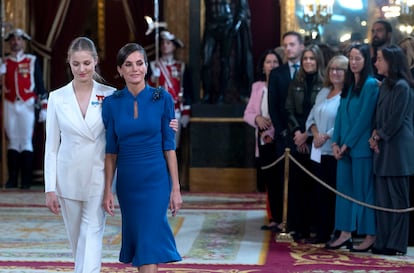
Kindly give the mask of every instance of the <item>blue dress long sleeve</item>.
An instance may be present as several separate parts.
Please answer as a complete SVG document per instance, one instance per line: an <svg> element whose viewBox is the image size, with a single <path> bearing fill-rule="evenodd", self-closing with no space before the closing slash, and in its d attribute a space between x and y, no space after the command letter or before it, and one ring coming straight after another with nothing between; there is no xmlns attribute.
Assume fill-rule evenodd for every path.
<svg viewBox="0 0 414 273"><path fill-rule="evenodd" d="M163 89L157 89L148 86L135 97L127 89L119 90L104 100L102 112L103 119L106 130L106 153L117 154L117 180L116 189L122 217L122 243L119 261L126 263L130 263L134 266L172 262L182 260L176 248L175 241L167 219L167 213L172 185L163 151L175 149L175 133L169 126L170 120L174 118L174 105L171 95ZM134 119L134 104L136 100L138 107L138 117Z"/></svg>

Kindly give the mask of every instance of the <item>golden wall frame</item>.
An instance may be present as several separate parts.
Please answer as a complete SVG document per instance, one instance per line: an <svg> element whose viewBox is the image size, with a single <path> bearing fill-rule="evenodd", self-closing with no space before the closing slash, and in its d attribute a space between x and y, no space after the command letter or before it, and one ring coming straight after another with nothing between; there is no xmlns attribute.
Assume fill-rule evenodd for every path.
<svg viewBox="0 0 414 273"><path fill-rule="evenodd" d="M4 26L5 24L6 31L11 28L20 28L26 31L30 31L28 29L28 0L3 0L1 9L4 16L3 20Z"/></svg>
<svg viewBox="0 0 414 273"><path fill-rule="evenodd" d="M280 30L281 36L286 32L292 30L298 30L299 27L295 13L296 5L295 6L295 1L284 0L280 0ZM279 38L282 40L282 37Z"/></svg>

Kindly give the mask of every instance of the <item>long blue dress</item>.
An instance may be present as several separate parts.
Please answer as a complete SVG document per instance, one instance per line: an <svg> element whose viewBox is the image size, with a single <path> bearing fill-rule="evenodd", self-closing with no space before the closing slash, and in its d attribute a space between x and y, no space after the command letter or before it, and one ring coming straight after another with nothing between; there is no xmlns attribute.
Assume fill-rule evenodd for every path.
<svg viewBox="0 0 414 273"><path fill-rule="evenodd" d="M167 213L172 185L163 151L175 149L175 133L169 126L170 120L174 118L174 105L171 95L163 89L157 89L148 86L135 97L125 88L106 98L103 103L102 115L106 130L106 153L117 154L117 180L116 189L122 217L122 243L119 260L124 263L130 263L134 266L172 262L181 260L172 232L167 220ZM138 116L134 119L134 101L137 101Z"/></svg>

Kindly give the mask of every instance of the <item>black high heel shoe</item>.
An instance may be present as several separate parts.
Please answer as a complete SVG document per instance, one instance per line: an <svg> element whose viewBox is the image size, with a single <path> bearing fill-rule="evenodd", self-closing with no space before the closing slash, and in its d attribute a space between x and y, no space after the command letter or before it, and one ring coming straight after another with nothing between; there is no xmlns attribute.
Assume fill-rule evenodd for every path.
<svg viewBox="0 0 414 273"><path fill-rule="evenodd" d="M325 245L325 249L334 250L336 250L343 247L344 246L346 246L347 249L351 249L352 247L352 238L350 238L346 240L340 244L336 246L333 246L329 244L329 243Z"/></svg>
<svg viewBox="0 0 414 273"><path fill-rule="evenodd" d="M387 248L381 249L373 247L372 246L371 252L374 254L378 254L392 256L401 256L406 255L406 252L401 252L393 249Z"/></svg>
<svg viewBox="0 0 414 273"><path fill-rule="evenodd" d="M276 223L274 224L270 224L261 226L261 230L268 230L274 232L280 232L283 230L281 229L280 229L278 224Z"/></svg>
<svg viewBox="0 0 414 273"><path fill-rule="evenodd" d="M373 247L374 243L371 244L371 245L363 249L357 249L352 246L350 249L350 252L357 252L361 253L364 252L368 252Z"/></svg>

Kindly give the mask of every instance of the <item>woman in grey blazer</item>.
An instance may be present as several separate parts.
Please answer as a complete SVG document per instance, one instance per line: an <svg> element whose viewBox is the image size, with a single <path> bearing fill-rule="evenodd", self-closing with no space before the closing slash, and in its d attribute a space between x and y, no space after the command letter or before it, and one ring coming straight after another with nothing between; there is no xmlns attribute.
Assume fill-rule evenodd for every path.
<svg viewBox="0 0 414 273"><path fill-rule="evenodd" d="M414 99L413 89L414 83L404 53L398 46L394 45L378 50L375 65L379 74L385 76L381 86L376 111L374 127L371 139L369 140L370 146L374 151L374 173L376 177L375 183L376 205L393 209L401 209L410 207L409 196L409 176L414 173L414 131L413 127ZM377 235L375 244L372 252L380 254L392 255L403 254L407 252L409 224L409 213L398 213L386 212L378 210L376 214L377 224Z"/></svg>

